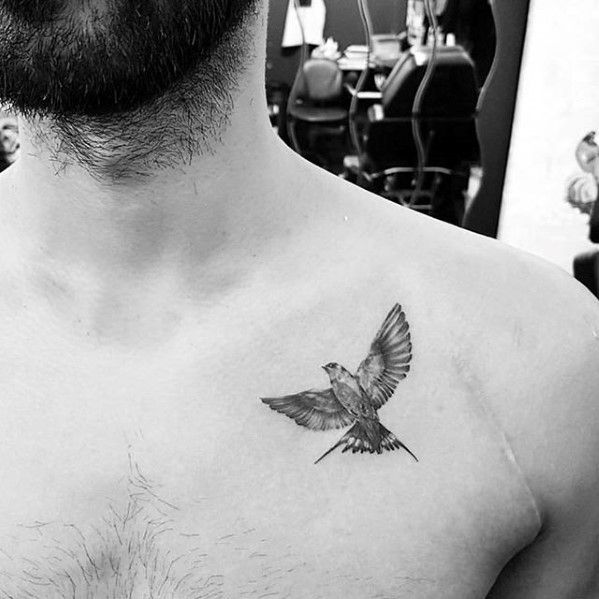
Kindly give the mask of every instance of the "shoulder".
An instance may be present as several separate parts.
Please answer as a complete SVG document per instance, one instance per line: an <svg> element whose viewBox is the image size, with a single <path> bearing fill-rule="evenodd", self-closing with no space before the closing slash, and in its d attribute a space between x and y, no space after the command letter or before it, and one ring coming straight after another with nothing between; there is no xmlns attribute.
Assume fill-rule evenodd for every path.
<svg viewBox="0 0 599 599"><path fill-rule="evenodd" d="M329 177L318 184L323 200L318 208L322 234L318 242L320 264L334 281L340 311L349 302L348 315L360 310L381 316L395 300L403 303L410 325L416 363L408 382L420 395L451 392L450 382L462 376L461 387L476 394L510 446L512 462L532 495L541 518L542 531L535 542L530 577L545 575L557 584L558 572L569 571L568 579L588 580L595 565L599 520L599 368L599 302L567 273L541 260L500 243L424 217ZM359 335L368 336L367 326ZM363 319L354 318L357 327Z"/></svg>
<svg viewBox="0 0 599 599"><path fill-rule="evenodd" d="M465 338L471 338L468 354L485 389L484 401L502 431L535 502L540 519L541 530L535 541L510 567L502 580L506 588L519 588L523 580L543 580L539 596L564 595L572 589L585 589L583 596L594 596L599 555L597 548L597 532L599 525L599 383L599 301L567 273L537 258L494 244L481 244L481 255L468 262L481 272L487 271L484 263L495 264L495 281L485 275L480 283L467 278L465 285L480 296L478 313L472 313L473 324Z"/></svg>
<svg viewBox="0 0 599 599"><path fill-rule="evenodd" d="M445 224L400 207L330 176L316 183L327 195L320 219L326 219L326 250L318 252L352 280L353 295L382 312L392 299L401 301L410 313L410 324L433 351L444 351L484 384L486 399L504 431L540 502L550 508L563 495L563 500L582 479L599 490L599 340L599 301L569 274L539 258L514 249L502 243Z"/></svg>
<svg viewBox="0 0 599 599"><path fill-rule="evenodd" d="M596 465L599 459L599 301L567 273L543 260L487 238L442 223L400 207L346 184L329 181L330 199L325 215L339 225L330 228L336 255L344 254L344 267L372 296L383 298L397 289L401 300L423 323L422 331L470 366L484 383L490 406L496 414L539 498L548 508L582 481L599 489L599 473Z"/></svg>
<svg viewBox="0 0 599 599"><path fill-rule="evenodd" d="M586 520L592 513L599 518L599 503L595 500L599 489L599 333L599 301L568 274L553 266L533 257L507 252L505 260L512 289L507 295L498 291L498 299L489 307L488 318L495 331L501 327L502 318L515 324L503 333L497 354L487 362L491 375L489 379L489 400L502 425L545 520L569 522L572 531L576 519ZM511 319L510 314L518 314L517 320Z"/></svg>
<svg viewBox="0 0 599 599"><path fill-rule="evenodd" d="M593 498L599 491L599 319L599 301L569 274L541 259L493 242L480 241L480 252L467 262L475 272L481 273L478 281L467 275L462 284L474 295L472 325L466 337L472 336L471 351L475 351L478 374L486 380L486 400L505 433L542 513L546 518L580 516L591 511L599 515L599 504ZM589 494L584 501L582 492L584 487Z"/></svg>
<svg viewBox="0 0 599 599"><path fill-rule="evenodd" d="M378 205L370 207L364 228L376 233L379 250L371 250L387 263L377 277L402 285L414 305L425 306L427 319L438 343L464 364L465 375L475 376L482 384L488 406L504 432L542 513L568 520L599 512L599 503L594 499L599 491L599 307L599 301L569 274L541 259L509 247L497 241L479 236L390 205Z"/></svg>

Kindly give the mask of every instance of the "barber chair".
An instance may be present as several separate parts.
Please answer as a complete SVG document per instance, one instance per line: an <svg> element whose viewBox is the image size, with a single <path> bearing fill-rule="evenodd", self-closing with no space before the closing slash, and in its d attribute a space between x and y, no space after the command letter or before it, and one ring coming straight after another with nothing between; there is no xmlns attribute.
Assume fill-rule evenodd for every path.
<svg viewBox="0 0 599 599"><path fill-rule="evenodd" d="M290 140L295 151L323 167L328 167L328 160L316 151L316 142L319 137L332 136L345 137L347 129L348 111L342 104L343 85L342 72L335 61L322 58L312 58L305 61L300 67L289 96L287 107L287 127ZM307 146L301 145L298 130L299 123L303 125Z"/></svg>
<svg viewBox="0 0 599 599"><path fill-rule="evenodd" d="M442 47L437 48L435 67L428 87L423 97L419 114L412 114L415 98L433 51L429 47L413 48L403 54L383 84L381 103L368 108L366 125L359 141L357 155L345 157L345 177L374 192L394 201L455 224L461 225L471 166L480 162L480 150L476 130L478 91L473 62L460 46ZM424 146L425 163L419 170L415 128L419 129Z"/></svg>

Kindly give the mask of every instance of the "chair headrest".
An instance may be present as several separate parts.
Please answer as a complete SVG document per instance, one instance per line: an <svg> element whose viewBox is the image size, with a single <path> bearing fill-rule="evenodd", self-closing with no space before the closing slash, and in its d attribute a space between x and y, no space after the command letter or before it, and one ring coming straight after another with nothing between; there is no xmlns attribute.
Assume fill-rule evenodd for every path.
<svg viewBox="0 0 599 599"><path fill-rule="evenodd" d="M312 100L319 101L325 101L332 100L340 96L342 91L342 73L336 62L328 59L320 58L311 58L306 61L303 66L304 93Z"/></svg>

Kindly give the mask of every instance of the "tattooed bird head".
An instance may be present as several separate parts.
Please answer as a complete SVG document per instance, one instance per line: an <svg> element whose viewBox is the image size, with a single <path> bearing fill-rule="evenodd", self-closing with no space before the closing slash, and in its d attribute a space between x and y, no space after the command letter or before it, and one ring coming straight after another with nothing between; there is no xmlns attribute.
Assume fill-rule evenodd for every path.
<svg viewBox="0 0 599 599"><path fill-rule="evenodd" d="M332 362L327 364L322 366L322 367L327 373L331 381L336 380L343 377L347 371L344 367L339 364L335 362Z"/></svg>

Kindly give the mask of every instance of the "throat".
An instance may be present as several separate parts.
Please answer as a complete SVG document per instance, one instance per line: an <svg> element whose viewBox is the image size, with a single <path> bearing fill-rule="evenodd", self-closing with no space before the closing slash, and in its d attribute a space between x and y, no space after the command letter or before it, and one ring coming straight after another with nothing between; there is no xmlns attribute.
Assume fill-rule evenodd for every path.
<svg viewBox="0 0 599 599"><path fill-rule="evenodd" d="M18 163L9 169L3 187L8 191L0 207L0 269L4 277L15 280L13 304L24 305L51 321L88 337L137 344L175 334L187 314L208 310L245 286L255 270L264 262L274 235L281 229L267 194L231 176L222 184L198 172L174 173L154 183L125 187L103 186L82 177L44 177L43 165L28 163L28 170ZM246 202L251 202L255 210L247 211ZM245 189L245 195L240 198L239 189ZM268 212L270 220L261 213Z"/></svg>

